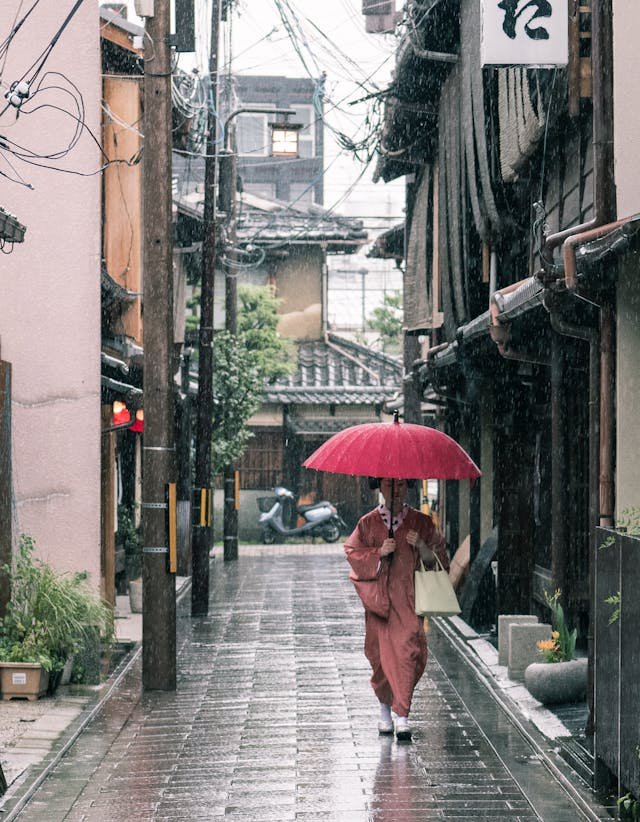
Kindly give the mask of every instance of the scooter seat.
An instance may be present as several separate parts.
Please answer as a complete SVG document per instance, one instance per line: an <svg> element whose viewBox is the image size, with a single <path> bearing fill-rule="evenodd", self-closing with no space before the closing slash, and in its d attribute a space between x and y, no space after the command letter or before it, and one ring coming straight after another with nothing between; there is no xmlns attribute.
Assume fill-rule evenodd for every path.
<svg viewBox="0 0 640 822"><path fill-rule="evenodd" d="M310 504L297 506L297 512L301 514L309 510L318 508L319 507L330 507L332 504L328 501L324 500Z"/></svg>

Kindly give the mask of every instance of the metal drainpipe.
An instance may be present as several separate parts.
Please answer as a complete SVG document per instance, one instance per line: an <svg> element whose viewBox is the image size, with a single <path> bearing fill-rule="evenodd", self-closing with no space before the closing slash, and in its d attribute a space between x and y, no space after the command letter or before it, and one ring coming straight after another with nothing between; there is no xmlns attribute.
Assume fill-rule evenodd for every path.
<svg viewBox="0 0 640 822"><path fill-rule="evenodd" d="M546 238L541 249L542 269L537 275L543 280L556 280L557 274L553 261L553 250L574 235L589 231L614 220L616 199L614 178L613 115L613 61L612 0L599 0L591 5L592 85L593 114L594 198L594 216L589 222L560 231Z"/></svg>
<svg viewBox="0 0 640 822"><path fill-rule="evenodd" d="M588 644L588 693L589 715L587 723L587 733L593 732L594 724L594 638L595 566L595 527L599 519L600 486L599 481L599 452L600 448L599 437L600 415L599 402L600 380L600 330L586 326L577 326L564 321L555 310L552 293L547 289L542 301L549 312L551 328L559 334L583 340L589 343L589 514L590 553L589 560L589 627L587 640ZM555 460L551 467L558 469Z"/></svg>

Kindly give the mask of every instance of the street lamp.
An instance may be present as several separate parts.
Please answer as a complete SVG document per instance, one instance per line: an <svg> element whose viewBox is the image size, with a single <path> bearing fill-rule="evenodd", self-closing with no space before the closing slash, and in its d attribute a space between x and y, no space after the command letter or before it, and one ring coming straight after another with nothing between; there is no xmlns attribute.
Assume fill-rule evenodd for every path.
<svg viewBox="0 0 640 822"><path fill-rule="evenodd" d="M299 157L299 133L303 126L301 123L289 123L287 117L284 122L273 122L269 124L272 131L271 136L271 153L272 157L295 158Z"/></svg>

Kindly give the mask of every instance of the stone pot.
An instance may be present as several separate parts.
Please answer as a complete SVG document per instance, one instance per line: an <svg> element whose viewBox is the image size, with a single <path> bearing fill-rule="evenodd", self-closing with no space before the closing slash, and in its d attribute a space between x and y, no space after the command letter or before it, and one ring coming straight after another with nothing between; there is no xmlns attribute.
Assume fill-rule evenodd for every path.
<svg viewBox="0 0 640 822"><path fill-rule="evenodd" d="M534 698L545 705L579 702L585 698L587 689L587 674L588 662L587 658L580 658L565 662L539 662L530 664L525 671L525 685Z"/></svg>
<svg viewBox="0 0 640 822"><path fill-rule="evenodd" d="M141 577L140 579L131 580L129 583L129 592L130 608L132 613L142 613L143 607L143 585Z"/></svg>

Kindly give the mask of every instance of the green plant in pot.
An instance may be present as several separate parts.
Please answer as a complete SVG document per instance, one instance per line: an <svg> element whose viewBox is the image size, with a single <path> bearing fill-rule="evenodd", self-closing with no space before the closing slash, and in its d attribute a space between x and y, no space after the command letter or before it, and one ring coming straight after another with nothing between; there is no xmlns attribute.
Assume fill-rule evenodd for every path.
<svg viewBox="0 0 640 822"><path fill-rule="evenodd" d="M525 685L532 695L539 701L545 705L577 702L585 697L587 684L587 658L575 658L575 650L577 635L577 629L570 630L566 622L564 611L560 603L561 590L556 590L552 596L545 591L545 598L552 615L552 630L549 638L537 642L537 649L546 661L529 665L525 671Z"/></svg>
<svg viewBox="0 0 640 822"><path fill-rule="evenodd" d="M142 541L140 527L136 525L135 510L122 505L118 505L118 521L117 542L123 546L125 553L126 570L128 580L137 579L141 577L142 573Z"/></svg>
<svg viewBox="0 0 640 822"><path fill-rule="evenodd" d="M3 571L8 575L11 586L11 599L5 615L0 622L0 662L39 662L51 675L51 689L55 688L66 661L72 655L80 655L103 642L108 650L114 641L114 620L112 607L102 601L91 587L86 573L59 573L46 563L34 557L34 540L23 534L12 566L4 566Z"/></svg>

